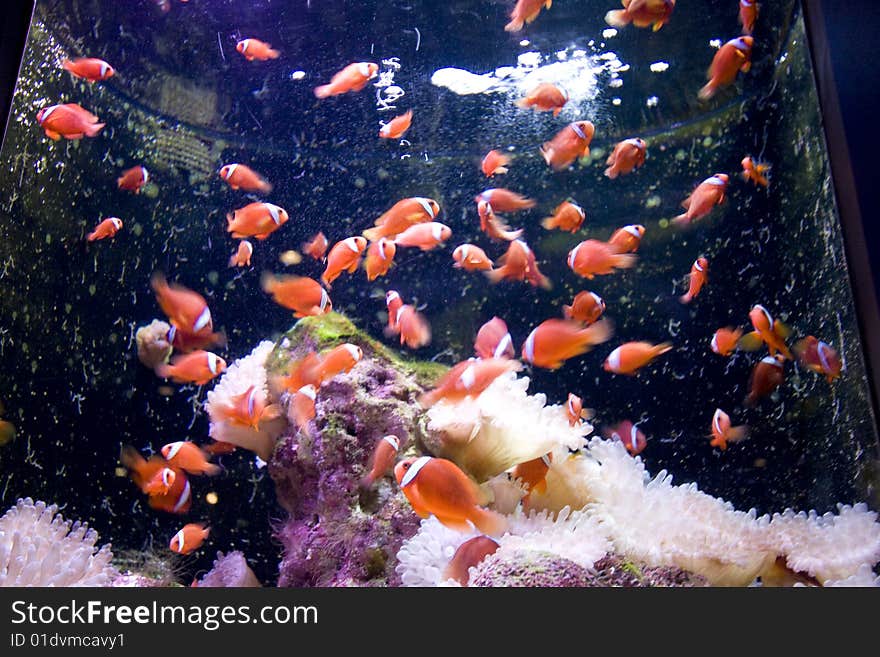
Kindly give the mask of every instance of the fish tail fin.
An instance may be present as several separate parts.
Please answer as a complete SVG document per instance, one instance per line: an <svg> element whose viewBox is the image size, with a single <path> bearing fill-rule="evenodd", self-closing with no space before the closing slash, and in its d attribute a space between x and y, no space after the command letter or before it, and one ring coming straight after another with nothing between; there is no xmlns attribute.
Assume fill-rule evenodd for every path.
<svg viewBox="0 0 880 657"><path fill-rule="evenodd" d="M280 54L280 51L273 49L269 49L267 52L267 57L271 59L275 59L279 58Z"/></svg>
<svg viewBox="0 0 880 657"><path fill-rule="evenodd" d="M366 238L369 242L374 242L384 236L382 231L382 227L377 226L377 227L367 229L362 232L362 236Z"/></svg>
<svg viewBox="0 0 880 657"><path fill-rule="evenodd" d="M689 291L683 295L679 297L679 301L683 304L687 304L691 302L693 298Z"/></svg>
<svg viewBox="0 0 880 657"><path fill-rule="evenodd" d="M606 13L605 18L606 23L614 27L623 28L631 22L631 18L626 10L613 10Z"/></svg>
<svg viewBox="0 0 880 657"><path fill-rule="evenodd" d="M61 65L63 69L68 71L73 72L73 63L70 59L66 59L62 61Z"/></svg>
<svg viewBox="0 0 880 657"><path fill-rule="evenodd" d="M504 166L500 166L495 168L493 175L500 175L508 173L509 169Z"/></svg>
<svg viewBox="0 0 880 657"><path fill-rule="evenodd" d="M507 32L517 32L521 30L524 24L523 18L517 16L517 17L512 18L512 20L505 25L504 30Z"/></svg>
<svg viewBox="0 0 880 657"><path fill-rule="evenodd" d="M715 87L710 80L705 86L701 88L698 94L698 98L703 101L709 100L713 97L716 92Z"/></svg>
<svg viewBox="0 0 880 657"><path fill-rule="evenodd" d="M321 99L330 96L331 92L331 85L320 85L314 89L314 94L317 98Z"/></svg>
<svg viewBox="0 0 880 657"><path fill-rule="evenodd" d="M604 170L604 175L610 179L614 179L618 176L618 172L615 170L613 166L610 166Z"/></svg>
<svg viewBox="0 0 880 657"><path fill-rule="evenodd" d="M727 440L731 442L737 442L747 439L749 434L748 427L744 425L739 425L741 426L731 427L728 431Z"/></svg>
<svg viewBox="0 0 880 657"><path fill-rule="evenodd" d="M267 181L261 180L259 184L259 188L260 192L267 195L271 193L273 189L273 185Z"/></svg>
<svg viewBox="0 0 880 657"><path fill-rule="evenodd" d="M417 399L418 403L424 408L429 408L434 405L437 401L437 394L435 390L431 390L420 395Z"/></svg>
<svg viewBox="0 0 880 657"><path fill-rule="evenodd" d="M91 242L96 240L98 236L97 231L94 231L89 233L86 237L87 241Z"/></svg>
<svg viewBox="0 0 880 657"><path fill-rule="evenodd" d="M487 535L494 536L501 536L507 528L507 519L497 512L477 507L469 519L474 523L478 530Z"/></svg>
<svg viewBox="0 0 880 657"><path fill-rule="evenodd" d="M156 366L154 370L157 376L161 378L171 378L174 372L173 366L167 363L163 363Z"/></svg>
<svg viewBox="0 0 880 657"><path fill-rule="evenodd" d="M546 164L551 165L553 154L553 150L551 145L547 142L542 145L539 149L544 160Z"/></svg>
<svg viewBox="0 0 880 657"><path fill-rule="evenodd" d="M739 349L750 352L756 351L763 346L764 342L760 335L757 331L752 331L743 336L736 342Z"/></svg>
<svg viewBox="0 0 880 657"><path fill-rule="evenodd" d="M674 225L678 228L684 228L690 226L690 221L687 216L687 213L682 213L672 219L670 223Z"/></svg>
<svg viewBox="0 0 880 657"><path fill-rule="evenodd" d="M209 476L213 476L217 475L221 473L223 469L220 465L209 463L203 468L203 473Z"/></svg>
<svg viewBox="0 0 880 657"><path fill-rule="evenodd" d="M623 253L614 255L614 264L615 268L632 268L637 262L638 258L635 254L627 253Z"/></svg>
<svg viewBox="0 0 880 657"><path fill-rule="evenodd" d="M593 345L603 343L609 340L614 335L614 325L609 319L603 319L585 328L583 332L588 338L589 344Z"/></svg>
<svg viewBox="0 0 880 657"><path fill-rule="evenodd" d="M664 342L659 344L654 347L654 357L656 357L666 353L670 351L674 348L672 343L668 342Z"/></svg>
<svg viewBox="0 0 880 657"><path fill-rule="evenodd" d="M528 109L532 104L528 97L525 97L515 101L515 105L520 108L524 109Z"/></svg>
<svg viewBox="0 0 880 657"><path fill-rule="evenodd" d="M506 271L506 266L484 271L487 277L491 283L496 284L505 277Z"/></svg>
<svg viewBox="0 0 880 657"><path fill-rule="evenodd" d="M557 117L562 110L562 108L556 107L558 108L554 108L552 112L555 119L556 116Z"/></svg>
<svg viewBox="0 0 880 657"><path fill-rule="evenodd" d="M659 31L663 26L663 23L658 21L653 24L652 31L655 32Z"/></svg>
<svg viewBox="0 0 880 657"><path fill-rule="evenodd" d="M552 215L541 220L541 225L546 229L551 230L556 227L555 219Z"/></svg>
<svg viewBox="0 0 880 657"><path fill-rule="evenodd" d="M94 137L105 127L106 123L94 123L88 125L84 130L85 134L90 137Z"/></svg>

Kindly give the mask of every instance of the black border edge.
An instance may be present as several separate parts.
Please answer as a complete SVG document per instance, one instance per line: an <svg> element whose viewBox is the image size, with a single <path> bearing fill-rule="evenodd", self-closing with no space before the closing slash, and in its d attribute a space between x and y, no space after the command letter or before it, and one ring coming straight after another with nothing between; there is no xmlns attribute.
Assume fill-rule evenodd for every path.
<svg viewBox="0 0 880 657"><path fill-rule="evenodd" d="M812 62L813 74L819 100L837 208L841 223L845 255L851 274L850 281L856 303L855 308L876 424L880 416L880 393L877 386L877 378L880 373L880 312L874 286L874 279L863 227L863 221L834 76L825 21L820 0L802 0L801 4Z"/></svg>
<svg viewBox="0 0 880 657"><path fill-rule="evenodd" d="M37 0L1 0L2 4L0 11L0 116L3 128L0 144L4 143L8 126L12 101L17 84L21 65Z"/></svg>

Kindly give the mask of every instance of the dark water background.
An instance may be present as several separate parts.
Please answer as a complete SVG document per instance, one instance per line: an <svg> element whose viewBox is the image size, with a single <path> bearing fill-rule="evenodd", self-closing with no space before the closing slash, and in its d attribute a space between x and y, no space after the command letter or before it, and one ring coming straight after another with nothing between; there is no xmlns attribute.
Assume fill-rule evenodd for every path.
<svg viewBox="0 0 880 657"><path fill-rule="evenodd" d="M229 335L228 362L289 327L293 319L259 290L260 272L284 270L277 257L322 229L332 242L360 232L396 200L412 195L435 197L454 236L447 247L425 254L402 248L390 276L368 284L363 274L339 278L331 291L335 307L380 338L385 288L425 305L435 340L418 355L451 363L468 356L476 329L495 314L505 318L517 343L583 288L602 295L617 329L612 341L555 372L535 370L531 388L560 403L571 390L598 411L597 423L641 419L650 444L642 456L652 474L664 469L742 508L831 510L836 502L876 501L878 447L798 2L764 3L750 73L705 105L695 97L714 52L708 41L737 37L736 2L683 3L660 33L629 27L604 40L604 15L616 1L560 2L517 36L502 31L511 2L172 1L167 14L148 1L51 0L39 2L0 164L0 357L0 397L20 432L15 442L0 449L0 501L4 507L26 495L65 505L64 514L88 521L117 549L163 549L184 518L150 511L131 482L113 474L122 442L144 449L184 438L202 441L208 424L197 408L205 393L184 387L169 398L157 392L162 383L136 361L133 330L161 315L147 284L156 269L206 295L216 322ZM576 46L595 56L612 50L630 69L621 73L623 87L611 88L608 71L599 71L598 95L580 108L597 126L593 147L607 151L621 138L647 138L650 157L642 170L611 182L599 162L552 174L536 149L573 117L517 111L505 94L458 96L429 82L434 70L452 66L480 73L515 64L519 53L536 50L548 54ZM209 566L216 550L242 549L264 583L274 582L279 546L271 539L271 522L281 518L270 479L242 452L221 459L228 472L212 480L193 478L194 505L185 521L209 520L215 531L205 550L183 561L181 581ZM834 386L791 365L779 394L750 410L742 406L755 353L722 360L707 348L716 327L747 324L749 307L760 302L792 326L794 339L812 333L843 351L847 370ZM554 286L549 292L510 282L491 287L481 276L451 270L453 246L473 240L496 259L505 249L480 235L472 198L484 187L507 186L537 199L537 209L508 217L524 234ZM256 244L252 269L232 271L225 265L236 244L225 232L225 213L252 200L216 178L222 163L248 162L276 185L268 200L287 208L292 220L266 242ZM399 57L395 82L407 92L397 107L416 111L407 146L376 139L377 123L396 114L377 111L374 88L317 103L311 91L349 61L377 61ZM648 226L637 268L587 282L565 266L565 253L582 238L603 238L627 222ZM48 141L33 119L40 106L77 101L109 124L100 136L77 143ZM732 175L727 204L684 235L662 227L695 184L717 171ZM607 375L600 363L620 341L672 341L677 349L635 378ZM752 428L752 439L721 454L704 437L717 405ZM109 82L89 86L57 68L63 56L101 56L119 71ZM588 211L579 235L546 232L538 221L569 195ZM774 164L771 190L758 190L736 177L743 155L760 153ZM689 308L678 303L685 277L698 254L710 258L710 284ZM517 156L508 175L488 182L477 168L487 149L511 146ZM115 189L116 175L138 162L149 168L155 192L136 196ZM247 63L235 50L236 40L253 35L283 52L278 61ZM105 216L120 216L126 226L115 239L86 246L83 235ZM305 263L287 270L318 277L321 266ZM660 60L670 65L662 74L647 67ZM220 496L216 507L204 502L208 490Z"/></svg>

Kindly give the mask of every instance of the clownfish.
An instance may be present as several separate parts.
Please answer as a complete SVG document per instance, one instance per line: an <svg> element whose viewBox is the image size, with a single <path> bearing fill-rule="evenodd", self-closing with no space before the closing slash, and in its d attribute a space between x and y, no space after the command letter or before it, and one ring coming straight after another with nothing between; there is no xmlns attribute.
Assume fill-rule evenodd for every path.
<svg viewBox="0 0 880 657"><path fill-rule="evenodd" d="M222 166L219 172L219 177L225 181L233 190L241 190L258 193L269 194L272 190L272 185L254 170L243 164L233 163Z"/></svg>
<svg viewBox="0 0 880 657"><path fill-rule="evenodd" d="M411 125L413 114L413 110L408 110L406 113L396 116L390 122L383 124L378 134L379 138L396 139L401 137L407 132Z"/></svg>
<svg viewBox="0 0 880 657"><path fill-rule="evenodd" d="M770 164L756 160L750 156L746 156L741 162L742 170L742 175L745 180L767 188L769 185L769 172L771 168Z"/></svg>
<svg viewBox="0 0 880 657"><path fill-rule="evenodd" d="M655 345L647 342L631 341L623 344L614 349L606 359L603 366L606 371L618 374L634 375L638 369L648 364L656 358L672 350L673 344L666 342Z"/></svg>
<svg viewBox="0 0 880 657"><path fill-rule="evenodd" d="M236 266L240 267L251 266L251 259L254 249L253 244L247 240L241 240L235 253L230 257L228 265L230 267Z"/></svg>
<svg viewBox="0 0 880 657"><path fill-rule="evenodd" d="M320 356L313 351L309 351L305 356L295 361L291 362L288 368L288 375L278 378L278 384L289 391L295 393L304 386L308 385L312 385L316 388L321 385L321 376L319 369L322 364L322 360Z"/></svg>
<svg viewBox="0 0 880 657"><path fill-rule="evenodd" d="M107 124L98 122L98 117L76 104L70 103L69 104L55 105L41 109L36 116L37 121L44 130L46 136L55 141L59 141L62 136L69 140L79 140L85 136L90 137L96 137Z"/></svg>
<svg viewBox="0 0 880 657"><path fill-rule="evenodd" d="M369 241L374 242L383 237L392 238L401 233L414 224L429 222L435 220L440 211L439 204L433 199L422 197L410 197L397 202L374 222L374 227L363 231L362 235Z"/></svg>
<svg viewBox="0 0 880 657"><path fill-rule="evenodd" d="M302 244L302 252L319 261L323 259L328 249L329 243L323 232L319 232L309 241Z"/></svg>
<svg viewBox="0 0 880 657"><path fill-rule="evenodd" d="M607 167L603 174L610 179L614 179L621 175L629 174L635 169L640 167L645 163L646 157L646 142L640 138L632 138L621 141L616 145L606 161Z"/></svg>
<svg viewBox="0 0 880 657"><path fill-rule="evenodd" d="M348 373L363 357L363 351L359 346L349 343L344 343L332 349L322 356L315 370L315 375L319 385L341 373Z"/></svg>
<svg viewBox="0 0 880 657"><path fill-rule="evenodd" d="M606 305L603 299L593 292L587 291L581 291L574 298L571 305L563 305L563 314L566 319L573 319L588 325L595 323L605 311Z"/></svg>
<svg viewBox="0 0 880 657"><path fill-rule="evenodd" d="M543 7L549 9L552 4L552 0L518 0L510 15L510 21L505 25L504 30L508 32L516 32L522 29L524 25L532 22L536 19Z"/></svg>
<svg viewBox="0 0 880 657"><path fill-rule="evenodd" d="M614 333L609 320L603 320L586 327L576 320L554 319L546 320L532 330L523 344L521 351L523 360L535 366L550 369L557 369L563 365L563 361L586 353L594 346L610 339Z"/></svg>
<svg viewBox="0 0 880 657"><path fill-rule="evenodd" d="M729 179L728 174L717 173L698 184L696 188L681 204L686 211L672 219L672 223L678 226L688 226L692 223L707 216L716 205L720 205L725 199L725 194Z"/></svg>
<svg viewBox="0 0 880 657"><path fill-rule="evenodd" d="M605 22L614 27L621 28L631 23L637 27L647 27L653 25L652 30L656 32L668 22L675 6L675 0L622 0L623 10L613 10L608 12L605 17Z"/></svg>
<svg viewBox="0 0 880 657"><path fill-rule="evenodd" d="M400 343L405 344L413 349L422 347L430 343L431 337L431 331L430 326L426 318L411 305L401 305L397 310L395 322L396 327L395 330L400 334Z"/></svg>
<svg viewBox="0 0 880 657"><path fill-rule="evenodd" d="M506 174L509 170L507 166L510 162L510 157L497 150L492 149L484 157L481 163L481 169L485 176L490 177L495 175Z"/></svg>
<svg viewBox="0 0 880 657"><path fill-rule="evenodd" d="M642 452L647 446L647 439L645 435L638 427L628 420L625 420L612 427L603 429L603 434L607 440L619 440L631 455L635 456Z"/></svg>
<svg viewBox="0 0 880 657"><path fill-rule="evenodd" d="M832 383L840 374L843 368L843 363L838 352L826 342L818 340L815 336L811 335L797 342L794 349L802 366L825 376L828 383Z"/></svg>
<svg viewBox="0 0 880 657"><path fill-rule="evenodd" d="M161 273L155 273L151 279L151 285L155 293L157 301L172 325L181 331L191 335L209 337L213 328L211 312L204 297L196 292L178 284L168 284Z"/></svg>
<svg viewBox="0 0 880 657"><path fill-rule="evenodd" d="M229 404L224 405L218 404L214 406L216 415L222 420L238 426L259 430L259 423L277 418L281 413L280 405L274 404L266 404L264 397L258 390L255 385L251 385L248 389L237 395L232 396Z"/></svg>
<svg viewBox="0 0 880 657"><path fill-rule="evenodd" d="M458 364L449 370L437 383L434 389L420 396L418 401L424 408L429 408L441 400L459 401L468 397L477 397L500 376L508 372L520 371L522 367L519 362L511 359L490 357L481 359L470 359Z"/></svg>
<svg viewBox="0 0 880 657"><path fill-rule="evenodd" d="M292 276L274 276L266 272L261 279L261 286L266 293L270 294L275 302L284 307L293 310L297 318L324 314L332 311L332 302L326 290L316 281L308 277Z"/></svg>
<svg viewBox="0 0 880 657"><path fill-rule="evenodd" d="M517 464L510 472L511 478L520 480L528 492L522 499L524 506L528 505L529 499L532 492L544 493L546 490L546 476L552 464L552 453L548 453L535 459Z"/></svg>
<svg viewBox="0 0 880 657"><path fill-rule="evenodd" d="M595 132L594 124L589 121L579 121L571 123L560 130L550 141L546 142L540 147L540 151L546 163L555 171L560 171L568 167L579 157L587 157L590 151L589 147Z"/></svg>
<svg viewBox="0 0 880 657"><path fill-rule="evenodd" d="M194 383L199 386L204 385L225 371L227 366L226 361L210 351L197 350L186 354L173 357L170 364L159 364L155 370L158 377L169 378L178 383Z"/></svg>
<svg viewBox="0 0 880 657"><path fill-rule="evenodd" d="M784 341L789 333L788 327L773 318L764 306L757 304L749 311L749 317L754 330L741 339L739 346L747 351L753 351L759 348L763 344L767 345L770 356L781 353L788 359L794 358Z"/></svg>
<svg viewBox="0 0 880 657"><path fill-rule="evenodd" d="M699 293L703 286L708 281L708 268L709 264L707 258L700 256L693 264L689 276L689 287L687 292L679 298L680 302L684 304L690 303Z"/></svg>
<svg viewBox="0 0 880 657"><path fill-rule="evenodd" d="M515 104L521 108L533 108L538 111L552 111L554 117L558 116L564 105L568 102L569 98L567 91L551 83L541 83L534 88L523 98L518 100Z"/></svg>
<svg viewBox="0 0 880 657"><path fill-rule="evenodd" d="M387 291L385 296L387 313L388 313L388 323L387 330L393 333L397 333L397 317L399 309L404 305L399 293L394 290Z"/></svg>
<svg viewBox="0 0 880 657"><path fill-rule="evenodd" d="M151 508L171 513L182 514L188 512L192 504L190 484L184 471L170 466L165 459L154 454L147 460L132 446L123 445L120 455L120 460L124 467L129 470L129 474L134 483L145 493L149 495L148 503ZM171 474L164 471L169 470Z"/></svg>
<svg viewBox="0 0 880 657"><path fill-rule="evenodd" d="M380 276L384 276L389 270L393 263L394 258L396 254L396 246L395 242L383 237L369 246L365 260L365 268L368 280L372 281Z"/></svg>
<svg viewBox="0 0 880 657"><path fill-rule="evenodd" d="M274 204L263 202L254 202L227 214L227 232L231 233L233 237L238 239L252 237L262 240L266 239L288 221L288 213L281 207Z"/></svg>
<svg viewBox="0 0 880 657"><path fill-rule="evenodd" d="M433 249L441 244L451 237L452 233L451 229L447 225L437 222L430 222L412 225L394 238L394 244L406 247L417 247L422 251L427 251Z"/></svg>
<svg viewBox="0 0 880 657"><path fill-rule="evenodd" d="M86 238L89 242L115 237L118 231L123 227L123 223L121 219L114 217L103 219L94 229L94 230L87 235Z"/></svg>
<svg viewBox="0 0 880 657"><path fill-rule="evenodd" d="M482 249L472 244L467 243L457 246L452 255L454 262L453 267L463 269L467 271L484 271L493 269L493 263Z"/></svg>
<svg viewBox="0 0 880 657"><path fill-rule="evenodd" d="M536 203L535 201L510 190L505 188L491 188L483 191L474 198L474 202L478 204L483 201L490 205L492 210L496 212L514 212L534 207Z"/></svg>
<svg viewBox="0 0 880 657"><path fill-rule="evenodd" d="M210 531L209 527L203 523L188 523L173 536L169 544L169 548L173 551L177 553L186 555L198 549L202 545L209 535Z"/></svg>
<svg viewBox="0 0 880 657"><path fill-rule="evenodd" d="M743 425L734 427L731 422L729 415L719 408L716 408L711 423L710 446L717 447L723 451L727 449L727 442L738 442L748 437L747 427Z"/></svg>
<svg viewBox="0 0 880 657"><path fill-rule="evenodd" d="M516 281L527 281L533 286L551 290L552 283L539 269L533 252L524 241L517 239L510 242L507 252L499 258L500 267L485 272L492 283L496 283L504 279Z"/></svg>
<svg viewBox="0 0 880 657"><path fill-rule="evenodd" d="M765 357L755 365L750 376L749 391L745 401L746 406L753 406L762 398L770 394L783 383L785 378L784 369L785 358L780 354Z"/></svg>
<svg viewBox="0 0 880 657"><path fill-rule="evenodd" d="M330 288L333 281L340 276L342 272L355 273L360 263L361 257L367 245L367 240L360 236L346 238L336 243L329 251L325 269L321 277L321 281Z"/></svg>
<svg viewBox="0 0 880 657"><path fill-rule="evenodd" d="M79 78L84 79L90 83L106 80L114 75L115 71L111 65L105 61L97 58L79 58L74 60L65 59L62 63L62 68Z"/></svg>
<svg viewBox="0 0 880 657"><path fill-rule="evenodd" d="M740 36L725 43L715 54L707 74L709 81L700 91L698 95L699 99L704 101L713 97L718 90L732 84L740 71L747 73L751 67L751 55L754 39L750 36Z"/></svg>
<svg viewBox="0 0 880 657"><path fill-rule="evenodd" d="M400 441L398 437L394 435L385 435L376 444L370 460L369 471L360 481L360 487L363 489L369 489L375 481L385 475L393 466L400 448Z"/></svg>
<svg viewBox="0 0 880 657"><path fill-rule="evenodd" d="M515 350L512 338L503 319L496 316L482 325L477 334L474 346L475 352L479 358L485 359L492 358L505 358L512 359L515 355Z"/></svg>
<svg viewBox="0 0 880 657"><path fill-rule="evenodd" d="M416 513L420 518L427 518L432 514L445 526L458 531L468 532L472 530L472 525L485 534L500 535L506 528L507 522L504 516L480 506L481 492L476 484L453 462L445 459L425 456L417 458L409 458L397 463L394 469L396 480Z"/></svg>
<svg viewBox="0 0 880 657"><path fill-rule="evenodd" d="M754 0L740 0L738 20L742 26L744 34L751 35L761 6Z"/></svg>
<svg viewBox="0 0 880 657"><path fill-rule="evenodd" d="M315 385L309 384L298 389L291 401L294 421L297 427L307 435L310 435L309 424L316 416L316 400L317 390Z"/></svg>
<svg viewBox="0 0 880 657"><path fill-rule="evenodd" d="M505 223L495 215L492 206L484 200L480 200L477 205L478 213L480 221L481 230L493 240L502 241L513 241L520 237L524 231L523 229L511 230L510 226Z"/></svg>
<svg viewBox="0 0 880 657"><path fill-rule="evenodd" d="M567 264L573 272L588 279L594 278L594 276L612 274L616 268L631 268L636 264L637 256L629 253L620 253L608 243L593 239L589 239L579 243L568 253Z"/></svg>
<svg viewBox="0 0 880 657"><path fill-rule="evenodd" d="M348 65L332 76L330 83L316 87L314 91L315 96L320 99L331 96L344 94L349 92L362 90L370 79L376 77L379 68L377 64L370 62L356 62Z"/></svg>
<svg viewBox="0 0 880 657"><path fill-rule="evenodd" d="M470 569L477 566L488 556L494 553L499 547L498 542L487 536L477 536L463 542L456 550L451 560L444 570L443 575L444 580L454 579L462 586L468 586Z"/></svg>
<svg viewBox="0 0 880 657"><path fill-rule="evenodd" d="M646 230L643 225L628 225L616 230L607 242L608 246L614 251L618 253L635 253L639 247Z"/></svg>
<svg viewBox="0 0 880 657"><path fill-rule="evenodd" d="M172 345L174 350L183 353L187 353L199 349L208 349L214 346L226 346L226 336L222 332L218 333L206 332L191 332L174 325L172 325L166 335L165 341Z"/></svg>
<svg viewBox="0 0 880 657"><path fill-rule="evenodd" d="M194 443L187 441L176 441L165 445L161 449L162 455L170 465L194 475L207 475L211 476L221 473L221 467L208 461L206 452Z"/></svg>
<svg viewBox="0 0 880 657"><path fill-rule="evenodd" d="M277 59L280 55L279 51L271 48L270 44L254 38L248 38L237 42L236 46L236 50L244 56L247 61L252 61L257 60L262 61L266 61L270 59Z"/></svg>
<svg viewBox="0 0 880 657"><path fill-rule="evenodd" d="M122 172L121 176L117 178L117 188L129 191L139 194L141 189L149 180L149 174L146 168L141 165L137 165Z"/></svg>
<svg viewBox="0 0 880 657"><path fill-rule="evenodd" d="M582 398L569 392L565 405L566 413L570 426L574 427L579 424L582 420L589 420L594 416L594 412L590 409L584 409Z"/></svg>
<svg viewBox="0 0 880 657"><path fill-rule="evenodd" d="M579 230L585 218L585 212L582 207L570 201L565 201L558 205L555 209L552 216L544 218L541 223L544 228L550 230L556 228L573 233Z"/></svg>
<svg viewBox="0 0 880 657"><path fill-rule="evenodd" d="M742 329L732 327L718 328L711 338L710 347L713 352L722 356L728 356L736 349L743 332Z"/></svg>

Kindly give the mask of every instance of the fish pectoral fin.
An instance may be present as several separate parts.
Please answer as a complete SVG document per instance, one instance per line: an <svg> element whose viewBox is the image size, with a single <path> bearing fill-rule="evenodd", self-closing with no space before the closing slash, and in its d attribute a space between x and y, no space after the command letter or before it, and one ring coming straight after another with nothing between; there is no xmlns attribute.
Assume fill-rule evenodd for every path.
<svg viewBox="0 0 880 657"><path fill-rule="evenodd" d="M742 350L751 352L759 350L763 346L764 342L760 335L757 331L752 331L738 340L737 345Z"/></svg>
<svg viewBox="0 0 880 657"><path fill-rule="evenodd" d="M439 522L448 528L463 532L470 532L473 528L471 524L465 519L446 516L436 516Z"/></svg>
<svg viewBox="0 0 880 657"><path fill-rule="evenodd" d="M751 67L751 63L752 62L748 61L744 63L740 69L742 73L748 73Z"/></svg>
<svg viewBox="0 0 880 657"><path fill-rule="evenodd" d="M45 131L46 136L53 140L54 141L59 141L61 137L60 133L47 129Z"/></svg>
<svg viewBox="0 0 880 657"><path fill-rule="evenodd" d="M791 334L791 328L778 320L774 320L774 333L782 339L787 339Z"/></svg>

